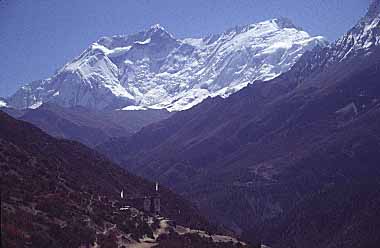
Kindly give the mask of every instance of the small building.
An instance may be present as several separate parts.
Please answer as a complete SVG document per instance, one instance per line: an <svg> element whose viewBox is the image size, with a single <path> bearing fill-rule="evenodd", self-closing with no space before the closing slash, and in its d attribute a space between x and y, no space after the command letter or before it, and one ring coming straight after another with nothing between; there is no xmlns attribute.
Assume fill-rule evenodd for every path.
<svg viewBox="0 0 380 248"><path fill-rule="evenodd" d="M151 212L151 204L152 206L151 201L151 199L147 197L148 198L144 198L143 203L143 208L145 212Z"/></svg>
<svg viewBox="0 0 380 248"><path fill-rule="evenodd" d="M145 197L143 200L143 208L144 212L155 214L160 214L160 208L161 210L160 201L160 196L158 195L151 197Z"/></svg>
<svg viewBox="0 0 380 248"><path fill-rule="evenodd" d="M160 212L160 208L161 208L160 204L160 200L159 195L158 197L154 197L153 200L153 206L155 214L159 214Z"/></svg>
<svg viewBox="0 0 380 248"><path fill-rule="evenodd" d="M133 207L150 214L159 215L161 210L160 199L160 195L158 191L158 183L156 183L155 188L155 192L153 195L149 195L138 197L125 197L123 191L121 191L121 195L122 204L125 205L133 206Z"/></svg>

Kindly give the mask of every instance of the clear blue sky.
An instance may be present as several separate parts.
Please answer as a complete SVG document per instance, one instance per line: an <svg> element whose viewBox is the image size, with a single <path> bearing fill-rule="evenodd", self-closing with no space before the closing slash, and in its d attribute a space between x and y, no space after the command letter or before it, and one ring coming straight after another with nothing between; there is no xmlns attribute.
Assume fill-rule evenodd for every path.
<svg viewBox="0 0 380 248"><path fill-rule="evenodd" d="M137 32L158 22L176 37L199 37L212 33L218 33L237 25L247 24L279 16L289 17L297 25L314 35L322 35L333 41L355 24L360 17L364 15L369 4L369 0L133 0L0 0L0 96L8 96L16 91L18 87L33 80L47 78L63 65L77 55L100 37L105 35L126 34Z"/></svg>

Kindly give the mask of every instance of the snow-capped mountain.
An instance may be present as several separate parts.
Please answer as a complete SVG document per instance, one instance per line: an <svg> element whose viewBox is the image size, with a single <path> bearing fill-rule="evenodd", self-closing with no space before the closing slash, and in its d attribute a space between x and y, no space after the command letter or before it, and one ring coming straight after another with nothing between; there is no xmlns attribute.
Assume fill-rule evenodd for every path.
<svg viewBox="0 0 380 248"><path fill-rule="evenodd" d="M352 28L349 32L335 42L334 46L335 48L332 52L332 56L335 61L340 61L348 57L369 51L374 47L380 45L380 0L373 0L370 6L366 15L359 21L357 25Z"/></svg>
<svg viewBox="0 0 380 248"><path fill-rule="evenodd" d="M173 111L188 109L210 96L218 96L226 97L256 80L269 80L290 69L306 50L310 50L316 46L324 46L328 43L320 36L312 37L306 32L293 25L288 19L278 18L250 25L232 28L223 33L201 38L176 39L160 25L155 25L144 31L132 35L104 37L95 42L78 57L66 65L50 78L43 80L35 81L24 86L8 99L8 104L17 108L35 108L45 102L51 101L64 106L74 106L79 105L93 109L104 110L118 109L131 110L152 108Z"/></svg>
<svg viewBox="0 0 380 248"><path fill-rule="evenodd" d="M315 47L312 51L305 53L303 57L296 64L293 69L293 77L302 77L302 73L307 75L311 72L319 72L335 63L340 62L351 57L362 54L367 55L375 50L374 48L379 47L380 43L380 0L372 0L366 15L360 19L358 23L344 35L330 45L323 47Z"/></svg>

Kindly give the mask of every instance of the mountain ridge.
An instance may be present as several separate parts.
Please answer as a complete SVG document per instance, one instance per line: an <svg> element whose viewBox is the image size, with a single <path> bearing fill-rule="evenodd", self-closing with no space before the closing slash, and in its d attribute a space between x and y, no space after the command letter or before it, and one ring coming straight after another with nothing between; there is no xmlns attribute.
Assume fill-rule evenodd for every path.
<svg viewBox="0 0 380 248"><path fill-rule="evenodd" d="M50 78L33 82L22 87L12 96L7 99L8 106L18 108L36 108L43 103L50 101L65 107L80 105L90 109L105 110L123 109L127 110L160 109L164 108L170 111L175 111L187 109L197 104L209 96L221 96L226 97L244 87L255 80L269 80L290 69L302 54L317 45L325 46L327 42L320 36L313 37L304 31L297 28L288 20L284 18L283 17L230 29L225 32L202 38L196 38L176 39L160 25L155 25L144 31L129 35L120 35L108 37L102 37L88 48L79 56L61 68Z"/></svg>
<svg viewBox="0 0 380 248"><path fill-rule="evenodd" d="M88 109L84 107L78 106L66 108L53 103L45 103L35 109L28 109L20 110L4 107L0 107L0 109L9 114L13 117L34 124L50 135L55 137L78 141L87 146L93 147L111 138L129 136L141 129L144 126L166 118L170 116L169 112L165 110L126 111L96 111Z"/></svg>
<svg viewBox="0 0 380 248"><path fill-rule="evenodd" d="M77 142L53 138L29 123L14 119L0 110L0 147L1 187L1 247L96 247L147 247L181 247L181 243L187 247L247 247L246 244L228 236L209 234L215 230L192 204L160 185L160 215L147 212L134 198L142 198L156 194L153 183L127 172L111 162L97 152ZM125 199L120 198L120 190L123 190Z"/></svg>

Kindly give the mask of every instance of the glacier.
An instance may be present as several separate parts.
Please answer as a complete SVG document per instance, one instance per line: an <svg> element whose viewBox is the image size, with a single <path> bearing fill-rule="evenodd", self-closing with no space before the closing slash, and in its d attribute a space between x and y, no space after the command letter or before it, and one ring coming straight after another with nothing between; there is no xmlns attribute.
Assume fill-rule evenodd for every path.
<svg viewBox="0 0 380 248"><path fill-rule="evenodd" d="M141 32L130 35L118 35L110 37L103 37L89 46L82 54L62 67L50 78L32 82L23 86L7 100L8 105L17 108L35 108L46 102L53 102L65 107L82 106L97 110L127 110L166 109L170 111L179 111L188 109L202 102L205 98L218 96L226 97L257 80L267 81L289 70L305 52L317 46L323 47L329 45L324 37L310 35L285 18L276 18L258 23L232 28L222 33L200 38L191 38L177 39L160 25L156 24Z"/></svg>

